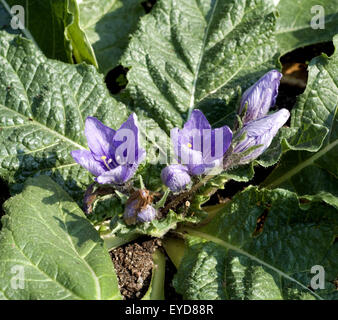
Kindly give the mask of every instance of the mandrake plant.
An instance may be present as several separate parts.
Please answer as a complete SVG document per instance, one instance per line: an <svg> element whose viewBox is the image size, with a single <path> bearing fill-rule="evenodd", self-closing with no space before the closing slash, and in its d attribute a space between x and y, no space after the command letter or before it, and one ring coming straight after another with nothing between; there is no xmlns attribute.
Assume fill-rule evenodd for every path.
<svg viewBox="0 0 338 320"><path fill-rule="evenodd" d="M67 0L41 1L0 0L0 175L11 195L3 204L0 235L0 299L122 299L117 274L108 251L148 237L160 238L164 245L153 253L153 267L149 286L140 300L169 299L165 283L167 258L176 267L172 287L185 299L338 299L338 233L338 157L337 105L338 97L338 13L335 1L247 0L158 0L149 13L142 0L99 0L94 8L90 1ZM322 54L309 61L306 87L293 106L281 107L276 100L283 77L280 57L299 48L330 41L335 49L331 55ZM313 27L317 22L311 9L315 4L325 8L325 29ZM244 181L246 186L216 204L215 195ZM18 4L24 14L24 29L12 27L20 18L12 7ZM260 167L269 168L267 176L259 180ZM115 95L108 91L112 86L123 88Z"/></svg>

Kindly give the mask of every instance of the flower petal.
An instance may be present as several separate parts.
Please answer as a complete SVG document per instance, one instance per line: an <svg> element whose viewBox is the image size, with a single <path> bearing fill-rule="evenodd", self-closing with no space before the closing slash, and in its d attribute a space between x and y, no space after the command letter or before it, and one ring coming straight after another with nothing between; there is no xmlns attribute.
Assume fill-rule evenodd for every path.
<svg viewBox="0 0 338 320"><path fill-rule="evenodd" d="M91 152L87 150L73 150L75 151L71 151L71 155L76 162L93 174L93 175L98 176L105 172L104 168L100 162L95 160Z"/></svg>
<svg viewBox="0 0 338 320"><path fill-rule="evenodd" d="M290 116L290 112L286 109L282 109L274 113L266 116L257 120L252 121L245 125L238 134L237 137L239 137L243 134L246 134L245 138L240 141L234 148L233 153L242 153L248 150L249 148L260 145L264 146L255 149L247 155L241 158L240 163L246 163L256 158L262 154L270 145L274 137L277 133L280 128L284 125Z"/></svg>
<svg viewBox="0 0 338 320"><path fill-rule="evenodd" d="M223 127L210 130L211 131L204 130L203 135L203 162L207 164L213 163L216 160L222 158L229 147L231 143L232 139L232 133L231 129L227 126L223 126Z"/></svg>
<svg viewBox="0 0 338 320"><path fill-rule="evenodd" d="M187 131L180 130L177 128L171 129L171 140L173 144L175 153L177 157L178 162L182 164L189 165L198 165L203 164L202 147L202 137L199 133L197 129L193 129L193 131Z"/></svg>
<svg viewBox="0 0 338 320"><path fill-rule="evenodd" d="M189 119L184 125L183 131L187 130L189 131L195 129L210 129L211 127L208 121L204 115L199 109L194 109L196 110L193 110Z"/></svg>
<svg viewBox="0 0 338 320"><path fill-rule="evenodd" d="M116 132L114 139L114 154L109 155L115 159L117 163L122 164L127 164L140 163L144 159L145 155L145 150L139 147L139 135L138 122L136 114L132 113ZM123 159L123 161L120 160Z"/></svg>
<svg viewBox="0 0 338 320"><path fill-rule="evenodd" d="M104 156L108 157L112 150L113 144L112 146L114 136L116 131L112 129L104 125L104 124L94 117L87 117L85 124L85 133L87 140L88 146L98 161L100 157Z"/></svg>
<svg viewBox="0 0 338 320"><path fill-rule="evenodd" d="M103 184L112 184L110 183L117 184L122 184L129 180L134 174L137 168L137 166L129 166L121 165L111 170L107 171L103 173L99 176L96 179L98 183Z"/></svg>
<svg viewBox="0 0 338 320"><path fill-rule="evenodd" d="M258 80L256 83L246 90L242 96L240 107L239 114L241 114L244 108L246 103L248 103L247 110L245 115L243 119L244 124L250 121L258 119L266 115L271 107L275 105L278 93L278 89L282 75L281 73L276 70L271 70Z"/></svg>

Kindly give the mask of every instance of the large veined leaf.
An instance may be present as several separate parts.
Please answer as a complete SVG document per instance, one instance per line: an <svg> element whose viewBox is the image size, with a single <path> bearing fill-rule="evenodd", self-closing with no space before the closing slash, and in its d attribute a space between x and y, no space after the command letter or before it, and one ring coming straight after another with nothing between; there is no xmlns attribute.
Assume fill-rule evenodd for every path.
<svg viewBox="0 0 338 320"><path fill-rule="evenodd" d="M122 55L129 41L129 36L135 29L139 19L145 12L141 4L142 0L104 0L102 1L85 0L79 1L80 15L80 23L81 27L85 32L89 40L93 47L98 63L101 72L105 74L110 70L117 66Z"/></svg>
<svg viewBox="0 0 338 320"><path fill-rule="evenodd" d="M206 1L186 0L181 1L171 0L167 1L159 0L150 13L141 18L138 29L133 36L122 61L124 66L131 68L127 75L129 82L127 88L135 102L136 111L143 111L158 121L161 127L168 132L173 126L181 127L194 107L202 108L210 122L217 126L224 124L232 124L236 104L241 87L246 88L265 72L276 67L277 46L273 38L275 22L273 1L253 0Z"/></svg>
<svg viewBox="0 0 338 320"><path fill-rule="evenodd" d="M186 238L188 246L180 263L174 284L178 292L182 294L185 299L300 299L325 298L338 299L337 292L334 283L338 266L338 246L334 241L338 231L338 221L335 209L322 203L316 202L309 206L304 207L300 204L296 194L282 189L277 189L270 191L266 189L260 190L255 187L250 187L237 195L218 212L208 225L199 228L185 227L178 231ZM310 269L316 265L324 266L325 278L324 288L313 292L309 288L313 275Z"/></svg>
<svg viewBox="0 0 338 320"><path fill-rule="evenodd" d="M82 211L72 199L54 182L48 176L42 176L27 180L23 192L10 199L3 205L7 215L2 218L3 227L0 234L0 299L95 299L121 299L113 265L107 250L95 229L85 217Z"/></svg>
<svg viewBox="0 0 338 320"><path fill-rule="evenodd" d="M289 140L289 145L292 149L301 151L289 151L285 154L277 167L262 185L271 188L280 186L294 191L301 195L310 195L314 196L318 194L329 203L338 207L338 180L337 182L338 172L337 154L338 152L338 125L337 121L338 91L338 74L337 70L338 58L338 53L336 48L335 53L330 57L323 55L312 60L309 66L309 77L307 87L305 91L300 97L292 112L291 126L297 130L296 134ZM334 43L337 48L338 44L338 35L334 39Z"/></svg>
<svg viewBox="0 0 338 320"><path fill-rule="evenodd" d="M102 77L92 66L82 64L78 65L70 65L54 60L48 60L36 47L31 41L0 32L0 176L11 184L14 191L19 191L26 178L30 176L44 174L50 175L76 199L82 198L82 190L90 184L92 177L87 171L76 164L70 155L71 150L88 147L84 134L84 122L87 116L94 116L98 118L110 127L117 129L128 116L126 107L121 103L116 102L109 94Z"/></svg>
<svg viewBox="0 0 338 320"><path fill-rule="evenodd" d="M278 5L279 17L276 29L276 38L282 54L290 51L293 49L304 46L321 42L330 41L334 35L338 33L338 0L281 0ZM313 20L314 25L318 24L318 15L319 13L324 15L324 29L319 28L315 29L311 26L311 21Z"/></svg>
<svg viewBox="0 0 338 320"><path fill-rule="evenodd" d="M9 12L12 6L19 5L24 8L25 30L24 28L23 33L32 37L47 57L60 60L66 62L73 63L73 55L78 63L85 61L90 64L97 65L93 50L84 32L80 29L79 22L79 12L76 0L53 0L41 1L9 0L1 0L1 2Z"/></svg>

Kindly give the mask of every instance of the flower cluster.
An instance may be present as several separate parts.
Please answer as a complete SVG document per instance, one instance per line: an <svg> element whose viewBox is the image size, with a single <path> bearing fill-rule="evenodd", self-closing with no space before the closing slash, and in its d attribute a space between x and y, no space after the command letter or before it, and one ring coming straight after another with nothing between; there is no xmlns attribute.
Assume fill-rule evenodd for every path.
<svg viewBox="0 0 338 320"><path fill-rule="evenodd" d="M275 105L280 80L282 75L276 70L272 70L261 78L243 94L238 112L242 125L234 135L228 126L213 129L204 115L200 110L195 109L182 129L176 128L172 129L170 135L177 163L166 166L161 173L162 182L173 192L180 192L187 188L192 182L192 176L208 174L212 169L219 167L227 169L235 165L247 163L257 158L268 148L278 131L288 119L290 115L289 110L283 109L268 115L269 109ZM72 151L71 154L75 161L96 176L95 181L100 184L112 184L117 187L122 186L133 177L139 165L145 159L145 150L139 146L138 138L139 132L136 115L132 113L117 131L106 126L97 119L92 117L87 118L85 124L85 135L87 139L89 150L84 149ZM156 216L156 210L152 205L153 199L148 190L142 188L135 191L130 195L125 207L124 218L128 224L152 221Z"/></svg>
<svg viewBox="0 0 338 320"><path fill-rule="evenodd" d="M259 79L255 84L245 91L242 97L239 110L239 114L244 125L235 136L233 140L231 130L226 126L215 129L211 129L210 124L200 110L194 110L189 120L187 121L182 130L175 128L171 130L171 137L179 164L175 165L170 165L162 170L161 177L164 184L174 192L181 192L191 181L190 176L204 174L211 168L222 165L227 162L228 166L248 163L262 154L270 145L274 136L289 118L289 110L283 109L270 115L266 115L271 107L275 105L279 84L282 74L275 70L272 70ZM230 155L226 155L226 153L232 141L232 149Z"/></svg>

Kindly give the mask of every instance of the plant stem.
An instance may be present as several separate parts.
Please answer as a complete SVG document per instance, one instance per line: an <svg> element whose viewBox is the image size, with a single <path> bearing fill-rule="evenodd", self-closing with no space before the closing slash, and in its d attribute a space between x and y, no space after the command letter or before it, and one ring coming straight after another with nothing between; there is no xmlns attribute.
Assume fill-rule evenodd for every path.
<svg viewBox="0 0 338 320"><path fill-rule="evenodd" d="M201 187L205 185L208 181L214 177L214 175L206 175L201 181L194 185L193 185L191 189L178 195L177 197L166 205L163 211L164 211L164 213L168 212L170 209L174 208L178 205L184 201L188 200L192 194L193 194Z"/></svg>

